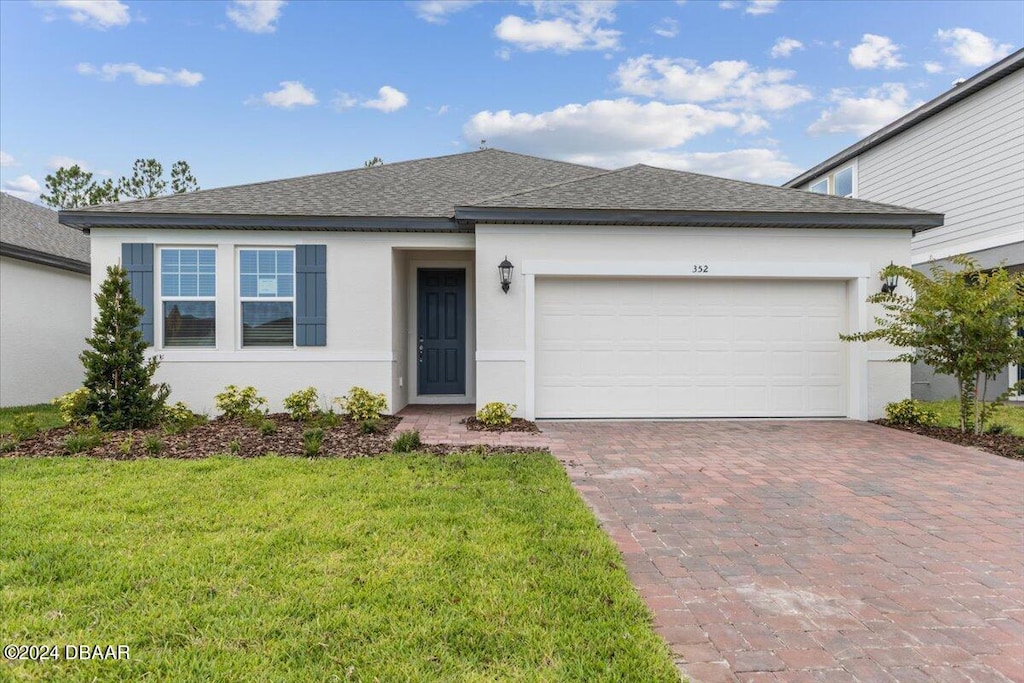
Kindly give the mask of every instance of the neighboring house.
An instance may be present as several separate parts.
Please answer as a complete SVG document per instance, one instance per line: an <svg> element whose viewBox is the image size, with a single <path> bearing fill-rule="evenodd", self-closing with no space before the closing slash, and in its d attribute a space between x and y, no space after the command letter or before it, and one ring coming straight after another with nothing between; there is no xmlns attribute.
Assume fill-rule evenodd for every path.
<svg viewBox="0 0 1024 683"><path fill-rule="evenodd" d="M147 312L143 330L163 360L158 376L172 385L174 399L208 411L217 392L228 383L256 386L278 408L286 395L309 384L334 397L356 384L386 395L392 411L411 403L516 403L523 417L846 416L859 419L879 416L885 403L908 396L910 367L884 362L894 351L883 345L845 344L837 335L863 329L878 311L864 302L880 286L875 273L891 261L909 265L912 234L942 224L940 214L638 165L612 171L487 149L469 153L61 212L62 223L91 232L95 290L107 266L122 261ZM506 258L514 268L506 293L498 273Z"/></svg>
<svg viewBox="0 0 1024 683"><path fill-rule="evenodd" d="M1024 271L1024 68L1024 50L1020 50L786 183L786 187L914 207L945 214L945 226L916 235L911 246L913 267L927 273L934 264L948 267L951 255L966 254L978 260L983 269L1004 265L1009 271ZM952 377L934 374L929 367L920 363L913 368L913 397L929 400L956 396L956 385ZM1024 367L1012 366L995 381L990 397L1005 392L1010 383L1024 378Z"/></svg>
<svg viewBox="0 0 1024 683"><path fill-rule="evenodd" d="M90 332L90 291L89 240L80 230L59 225L56 212L0 192L0 407L41 403L82 386L83 369L78 357Z"/></svg>

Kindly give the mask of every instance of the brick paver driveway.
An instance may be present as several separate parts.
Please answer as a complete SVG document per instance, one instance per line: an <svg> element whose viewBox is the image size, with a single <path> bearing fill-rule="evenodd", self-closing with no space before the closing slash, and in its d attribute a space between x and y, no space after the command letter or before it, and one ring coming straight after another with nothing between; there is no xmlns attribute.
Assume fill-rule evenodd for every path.
<svg viewBox="0 0 1024 683"><path fill-rule="evenodd" d="M1024 463L869 424L842 421L732 422L550 422L541 424L577 486L623 552L631 576L654 613L658 629L672 647L686 673L701 683L724 681L1024 681Z"/></svg>

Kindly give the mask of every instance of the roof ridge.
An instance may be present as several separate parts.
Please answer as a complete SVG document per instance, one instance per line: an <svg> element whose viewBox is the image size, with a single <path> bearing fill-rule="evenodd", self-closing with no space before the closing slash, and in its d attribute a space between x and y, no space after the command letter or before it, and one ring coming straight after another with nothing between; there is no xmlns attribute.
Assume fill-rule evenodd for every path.
<svg viewBox="0 0 1024 683"><path fill-rule="evenodd" d="M493 201L494 200L519 196L542 190L549 189L606 176L626 170L632 167L625 167L625 168L605 170L586 177L561 181L560 182L537 186L513 192L499 194L477 199L472 203L459 205L463 206L473 206L477 203ZM596 167L590 167L582 166L585 168L593 168L597 171Z"/></svg>

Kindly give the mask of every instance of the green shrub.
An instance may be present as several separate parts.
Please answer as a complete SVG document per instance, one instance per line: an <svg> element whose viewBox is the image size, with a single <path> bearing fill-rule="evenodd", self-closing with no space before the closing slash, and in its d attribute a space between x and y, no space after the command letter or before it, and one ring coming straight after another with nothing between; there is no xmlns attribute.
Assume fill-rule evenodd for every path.
<svg viewBox="0 0 1024 683"><path fill-rule="evenodd" d="M204 415L196 414L183 402L178 401L172 405L164 407L164 414L162 422L166 432L170 434L179 434L184 433L196 426L206 423L208 418Z"/></svg>
<svg viewBox="0 0 1024 683"><path fill-rule="evenodd" d="M0 439L0 453L7 453L12 451L16 449L18 444L14 439L4 438L6 439Z"/></svg>
<svg viewBox="0 0 1024 683"><path fill-rule="evenodd" d="M516 404L511 404L500 402L489 402L480 409L476 414L477 419L485 425L490 427L507 426L511 424L513 414L517 408Z"/></svg>
<svg viewBox="0 0 1024 683"><path fill-rule="evenodd" d="M331 410L319 412L309 423L310 426L317 427L327 430L337 427L341 424L341 417L336 413Z"/></svg>
<svg viewBox="0 0 1024 683"><path fill-rule="evenodd" d="M364 388L356 386L351 388L345 398L336 398L335 401L343 411L349 415L353 420L362 421L372 419L378 419L387 408L387 399L384 393L373 393Z"/></svg>
<svg viewBox="0 0 1024 683"><path fill-rule="evenodd" d="M143 447L147 454L155 456L158 455L163 451L165 445L163 440L158 436L154 434L146 435L143 441Z"/></svg>
<svg viewBox="0 0 1024 683"><path fill-rule="evenodd" d="M259 426L259 431L262 436L268 436L276 434L278 430L275 422L269 419L263 419Z"/></svg>
<svg viewBox="0 0 1024 683"><path fill-rule="evenodd" d="M240 455L241 451L241 442L237 439L233 439L228 443L229 452L233 455Z"/></svg>
<svg viewBox="0 0 1024 683"><path fill-rule="evenodd" d="M303 451L305 456L311 458L319 455L322 446L324 435L324 431L319 428L315 427L304 430L303 437Z"/></svg>
<svg viewBox="0 0 1024 683"><path fill-rule="evenodd" d="M392 444L392 451L395 453L409 453L414 451L422 445L419 432L415 430L402 431Z"/></svg>
<svg viewBox="0 0 1024 683"><path fill-rule="evenodd" d="M87 426L83 426L65 438L64 445L66 451L71 454L86 452L100 445L103 441L103 434L99 426L98 420L95 416L91 416Z"/></svg>
<svg viewBox="0 0 1024 683"><path fill-rule="evenodd" d="M64 421L69 424L73 424L85 420L87 416L87 411L86 406L89 394L89 389L82 387L74 391L62 395L53 399L50 404L57 406L59 414Z"/></svg>
<svg viewBox="0 0 1024 683"><path fill-rule="evenodd" d="M993 423L987 427L985 431L986 433L995 435L1012 433L1012 430L1006 425L999 423Z"/></svg>
<svg viewBox="0 0 1024 683"><path fill-rule="evenodd" d="M298 421L307 421L314 417L319 411L317 405L319 400L317 389L311 386L305 389L299 390L291 394L284 399L283 404L291 419Z"/></svg>
<svg viewBox="0 0 1024 683"><path fill-rule="evenodd" d="M360 430L362 434L374 434L380 432L383 425L381 420L377 419L368 419L362 421L360 424Z"/></svg>
<svg viewBox="0 0 1024 683"><path fill-rule="evenodd" d="M14 416L11 425L11 430L14 437L17 441L23 441L31 438L37 435L41 429L38 418L35 413L22 413Z"/></svg>
<svg viewBox="0 0 1024 683"><path fill-rule="evenodd" d="M118 450L121 455L125 456L129 456L131 452L132 447L134 443L134 437L130 434L118 443Z"/></svg>
<svg viewBox="0 0 1024 683"><path fill-rule="evenodd" d="M901 401L889 403L885 407L886 416L891 423L899 425L922 425L926 426L936 424L938 417L936 412L927 408L923 403L914 399L906 399Z"/></svg>
<svg viewBox="0 0 1024 683"><path fill-rule="evenodd" d="M217 408L226 418L247 418L256 415L263 416L267 411L268 399L259 395L255 387L249 386L240 388L233 384L225 386L224 391L215 395L215 404Z"/></svg>

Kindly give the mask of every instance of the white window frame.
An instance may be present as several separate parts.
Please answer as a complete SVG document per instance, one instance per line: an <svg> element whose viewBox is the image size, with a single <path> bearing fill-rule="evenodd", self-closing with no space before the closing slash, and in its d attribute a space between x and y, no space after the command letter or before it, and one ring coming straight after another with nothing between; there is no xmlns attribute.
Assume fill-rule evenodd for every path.
<svg viewBox="0 0 1024 683"><path fill-rule="evenodd" d="M807 186L807 191L817 194L822 194L852 198L858 198L858 183L859 181L858 160L854 159L852 162L834 169L827 174L817 178ZM837 195L835 179L836 175L846 170L850 170L852 175L851 182L851 195ZM815 192L812 188L824 182L826 190L825 193Z"/></svg>
<svg viewBox="0 0 1024 683"><path fill-rule="evenodd" d="M822 194L826 195L830 194L831 183L829 175L816 180L808 186L808 191L817 194ZM812 188L820 184L825 183L825 192L818 192Z"/></svg>
<svg viewBox="0 0 1024 683"><path fill-rule="evenodd" d="M164 349L176 352L180 351L189 352L203 352L217 349L217 339L216 328L218 319L216 303L217 299L216 295L218 284L217 245L169 245L157 245L156 250L154 269L154 284L158 306L154 316L155 340L155 348ZM163 292L163 251L184 250L212 251L214 255L214 296L165 296ZM164 312L164 303L173 301L191 302L196 301L210 301L214 303L214 318L215 332L213 346L166 346L164 330L166 322Z"/></svg>
<svg viewBox="0 0 1024 683"><path fill-rule="evenodd" d="M278 350L288 351L298 348L296 344L297 335L296 326L296 299L297 289L296 266L296 251L294 246L274 246L263 245L259 246L236 246L235 253L235 282L236 294L235 298L236 310L237 350L249 352L272 352ZM240 258L242 251L289 251L293 254L292 282L292 297L243 297L241 291L241 280L242 276ZM245 346L243 337L244 325L242 309L242 304L248 302L291 302L293 311L292 346Z"/></svg>

